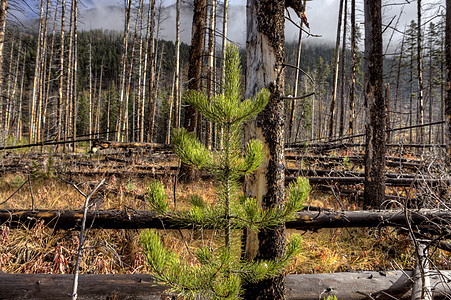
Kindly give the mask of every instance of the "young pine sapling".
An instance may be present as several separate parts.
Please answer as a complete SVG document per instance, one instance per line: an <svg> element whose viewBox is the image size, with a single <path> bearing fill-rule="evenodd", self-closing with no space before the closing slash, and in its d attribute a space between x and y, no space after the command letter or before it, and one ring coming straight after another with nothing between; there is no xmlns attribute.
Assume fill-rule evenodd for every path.
<svg viewBox="0 0 451 300"><path fill-rule="evenodd" d="M301 240L298 235L293 235L287 245L286 253L280 259L252 261L245 260L241 255L242 243L240 236L244 229L258 230L282 224L294 218L296 212L300 210L310 191L310 187L307 179L301 178L289 186L286 203L283 208L263 209L254 199L243 196L239 182L240 176L250 175L258 168L265 158L262 142L253 139L242 148L243 135L243 123L257 115L268 102L269 94L268 90L262 90L255 99L243 101L239 83L240 71L238 46L232 45L227 47L224 94L216 96L209 102L205 94L191 90L184 99L210 121L223 128L222 142L223 148L213 151L208 150L194 135L183 129L174 132L172 139L175 151L182 161L198 169L213 173L219 182L214 204L208 204L198 195L190 196L190 209L183 211L170 210L164 187L159 181L153 181L149 183L148 199L153 209L161 216L183 225L201 229L214 229L220 234L216 244L201 247L194 251L195 263L184 260L172 251L165 249L158 233L154 230L144 231L141 235L141 240L152 274L159 283L169 286L171 291L181 296L193 299L240 299L244 284L259 281L279 274L300 249Z"/></svg>

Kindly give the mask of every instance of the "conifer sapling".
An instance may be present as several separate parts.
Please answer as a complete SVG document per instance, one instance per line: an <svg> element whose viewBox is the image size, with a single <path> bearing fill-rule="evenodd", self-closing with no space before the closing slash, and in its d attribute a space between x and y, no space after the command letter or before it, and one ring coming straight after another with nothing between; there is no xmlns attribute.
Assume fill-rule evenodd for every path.
<svg viewBox="0 0 451 300"><path fill-rule="evenodd" d="M268 90L262 90L255 99L242 99L239 79L241 70L239 64L239 51L237 45L229 45L226 51L226 64L224 93L213 98L210 103L205 93L190 91L185 97L185 101L201 113L205 118L223 128L224 135L220 136L222 149L210 151L192 134L183 129L174 132L172 139L175 151L183 162L201 170L214 174L219 184L213 204L208 204L198 195L190 196L190 209L182 211L171 210L164 187L159 181L149 182L148 200L154 210L160 215L174 222L199 229L215 229L219 234L219 240L193 251L196 263L188 262L164 247L159 234L154 230L144 231L141 235L141 240L152 274L159 283L169 286L171 291L191 299L240 299L243 285L250 282L256 282L279 274L300 249L301 241L298 235L293 235L287 245L287 249L283 257L276 260L247 261L242 258L240 235L245 228L257 231L261 229L282 224L294 218L296 212L300 210L310 191L308 179L300 178L288 188L286 203L284 208L262 209L255 199L244 197L239 182L239 178L253 173L264 160L263 144L257 140L251 140L242 148L243 123L257 115L268 102L269 94Z"/></svg>

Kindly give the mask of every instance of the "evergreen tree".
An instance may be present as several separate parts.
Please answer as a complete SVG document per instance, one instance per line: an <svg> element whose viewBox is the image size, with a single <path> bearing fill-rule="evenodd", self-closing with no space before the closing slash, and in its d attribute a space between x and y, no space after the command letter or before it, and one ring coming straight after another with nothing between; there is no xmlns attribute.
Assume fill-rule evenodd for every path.
<svg viewBox="0 0 451 300"><path fill-rule="evenodd" d="M252 174L259 166L265 157L261 141L256 140L248 141L242 155L242 123L252 118L264 108L268 101L270 91L264 90L253 100L242 100L239 78L240 73L238 48L233 45L227 47L224 94L216 96L209 102L205 94L193 90L185 96L185 100L206 118L224 128L224 134L220 137L224 146L222 150L210 151L196 138L194 133L190 133L185 129L181 129L172 134L175 151L183 162L196 168L208 171L214 174L219 182L218 190L214 203L209 205L198 195L191 196L189 210L177 211L169 209L168 201L162 184L157 181L150 182L148 196L151 206L163 217L169 218L175 222L197 228L217 228L222 234L216 246L210 245L198 249L195 253L196 263L185 261L174 253L164 248L157 231L146 231L141 234L141 241L144 247L151 270L157 281L170 287L173 292L192 299L240 299L243 284L257 281L278 275L300 248L300 236L292 237L282 258L275 260L248 261L241 258L242 245L238 237L244 228L257 230L278 225L294 218L294 214L301 209L304 201L311 189L306 178L301 178L289 187L287 204L282 208L263 210L254 199L244 197L238 184L239 176Z"/></svg>

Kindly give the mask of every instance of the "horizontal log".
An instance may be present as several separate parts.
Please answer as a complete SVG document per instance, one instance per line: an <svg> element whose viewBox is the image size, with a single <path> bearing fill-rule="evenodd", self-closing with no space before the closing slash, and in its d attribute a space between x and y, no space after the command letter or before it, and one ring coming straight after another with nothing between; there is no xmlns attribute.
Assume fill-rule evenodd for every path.
<svg viewBox="0 0 451 300"><path fill-rule="evenodd" d="M303 211L299 212L295 220L286 223L287 228L300 230L326 228L363 227L396 226L407 226L404 210L386 211L339 211L327 210L325 211ZM161 229L166 228L187 228L174 223L167 219L157 217L155 213L151 211L117 211L101 210L99 211L89 211L87 215L87 224L93 228L116 229L128 229L151 228ZM48 225L56 229L67 229L78 228L83 214L82 210L6 210L4 209L0 211L0 224L6 224L13 228L19 227L24 224L33 225L38 220L43 220L44 224ZM409 217L412 225L421 225L428 226L433 230L439 228L433 226L436 224L447 226L451 221L451 212L445 210L423 209L409 211Z"/></svg>
<svg viewBox="0 0 451 300"><path fill-rule="evenodd" d="M323 299L330 295L334 295L339 299L355 300L372 299L410 299L410 292L412 271L396 271L378 272L374 271L321 274L290 275L286 276L286 300L302 300ZM165 292L165 286L158 286L150 275L142 274L93 275L80 275L79 282L78 299L142 299L151 300L172 299L171 295ZM46 299L68 299L72 291L73 275L65 274L4 274L0 275L0 298L5 300ZM440 276L436 271L431 276L434 299L445 299L451 292L449 285L441 280L450 280L451 271L442 271ZM381 297L387 293L393 298Z"/></svg>

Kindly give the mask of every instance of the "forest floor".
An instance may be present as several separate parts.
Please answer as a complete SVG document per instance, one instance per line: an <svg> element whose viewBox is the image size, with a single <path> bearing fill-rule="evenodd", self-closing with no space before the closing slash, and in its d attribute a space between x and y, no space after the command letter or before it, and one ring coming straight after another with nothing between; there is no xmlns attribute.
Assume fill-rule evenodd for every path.
<svg viewBox="0 0 451 300"><path fill-rule="evenodd" d="M178 183L174 190L174 181L168 170L178 164L175 158L159 160L149 161L149 166L143 166L138 170L127 163L128 158L108 159L110 165L94 164L92 156L83 154L60 162L51 156L30 156L30 163L25 159L20 160L26 170L11 170L0 175L0 204L18 190L18 192L5 203L0 205L0 209L31 209L33 201L35 209L82 209L84 199L68 181L84 191L90 190L105 177L107 181L93 200L97 203L95 209L124 210L148 210L149 206L143 196L150 178L156 176L165 184L171 203L176 195L177 207L183 207L189 194L196 192L207 201L214 201L216 185L212 178L205 178L189 185ZM395 228L322 229L315 231L301 231L289 230L287 234L300 233L303 238L303 249L288 268L288 273L324 273L363 270L412 269L414 262L413 248L408 236ZM79 241L79 230L55 230L39 223L30 228L24 225L21 229L11 229L5 225L0 225L0 269L9 273L73 273ZM87 274L126 273L147 273L148 269L139 241L140 230L112 230L94 229L89 231L80 271ZM210 230L198 231L188 230L163 230L165 245L176 250L183 256L189 255L191 247L203 243L216 235ZM336 209L344 206L349 209L356 210L360 208L360 203L347 197L340 197L339 202L335 196L314 187L305 205ZM437 250L434 260L435 265L442 269L451 269L450 257L449 253ZM121 160L128 167L115 175L116 170L113 165ZM89 171L89 176L84 176L78 173L82 170ZM105 176L99 173L107 171L114 175ZM105 157L94 157L98 161L104 161ZM8 166L3 159L3 168L7 170ZM142 172L149 172L148 176Z"/></svg>

